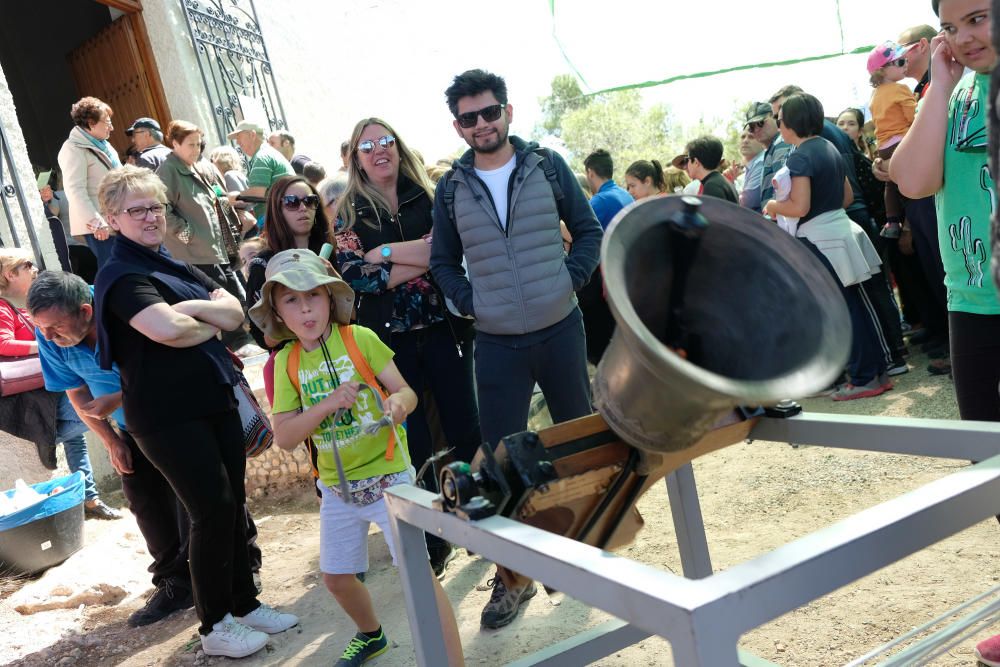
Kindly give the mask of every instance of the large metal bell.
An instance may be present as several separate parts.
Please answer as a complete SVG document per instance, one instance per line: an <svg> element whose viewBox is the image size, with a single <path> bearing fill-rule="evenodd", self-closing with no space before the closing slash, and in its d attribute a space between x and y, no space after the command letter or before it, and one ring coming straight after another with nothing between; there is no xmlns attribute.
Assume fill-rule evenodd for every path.
<svg viewBox="0 0 1000 667"><path fill-rule="evenodd" d="M690 447L735 405L770 406L783 399L803 397L830 385L843 369L852 343L849 316L839 287L827 269L802 243L759 215L719 199L667 196L641 200L620 212L606 233L602 249L602 264L609 305L617 321L617 330L598 368L593 387L596 407L612 429L631 445L650 452L671 452ZM695 246L675 233L677 219L693 210L707 221ZM685 350L675 349L665 343L671 323L677 323L671 301L680 308ZM676 273L687 273L681 296L671 294Z"/></svg>

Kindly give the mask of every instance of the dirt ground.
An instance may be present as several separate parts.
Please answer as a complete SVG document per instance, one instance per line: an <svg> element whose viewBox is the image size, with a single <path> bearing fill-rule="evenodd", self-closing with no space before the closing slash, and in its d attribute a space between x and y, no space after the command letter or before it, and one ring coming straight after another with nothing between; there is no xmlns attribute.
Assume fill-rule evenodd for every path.
<svg viewBox="0 0 1000 667"><path fill-rule="evenodd" d="M864 509L961 469L963 462L757 442L732 446L694 462L711 554L716 571L744 561ZM149 590L145 551L132 519L108 523L87 522L86 549L59 568L0 601L0 657L4 663L19 665L215 665L229 659L200 656L193 609L144 629L129 629L124 622ZM780 665L841 665L997 584L997 555L992 549L1000 529L991 519L744 635L739 647ZM241 662L246 665L331 665L355 630L317 577L318 521L316 500L309 491L292 490L253 502L252 509L258 520L264 559L262 600L300 615L301 626L273 638L266 650ZM480 631L479 614L490 593L475 588L491 575L487 563L462 553L449 569L443 584L455 608L469 665L500 665L607 620L608 616L565 597L557 606L541 590L514 623L501 631ZM807 411L954 419L957 413L950 380L926 374L926 357L915 356L911 373L898 378L896 388L882 397L840 404L823 398L804 401ZM370 664L381 667L415 665L398 578L380 533L370 534L371 565L368 582L393 649ZM659 484L638 503L647 527L623 555L680 574L681 569L664 485ZM107 583L111 604L93 604L23 615L14 609L31 589L48 590L60 579ZM604 666L673 665L667 642L651 638L597 663ZM973 643L992 633L988 628L935 661L933 665L974 665Z"/></svg>

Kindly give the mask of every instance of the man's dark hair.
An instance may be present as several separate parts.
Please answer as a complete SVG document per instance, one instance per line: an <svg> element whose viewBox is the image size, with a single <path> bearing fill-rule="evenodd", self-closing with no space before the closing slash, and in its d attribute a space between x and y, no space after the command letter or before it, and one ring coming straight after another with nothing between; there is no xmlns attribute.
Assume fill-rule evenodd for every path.
<svg viewBox="0 0 1000 667"><path fill-rule="evenodd" d="M55 308L66 314L76 314L83 304L92 304L93 300L90 288L82 278L74 274L61 271L43 271L36 277L27 294L27 309L32 315Z"/></svg>
<svg viewBox="0 0 1000 667"><path fill-rule="evenodd" d="M824 110L822 104L815 96L805 93L789 96L783 103L781 107L782 123L800 137L805 137L818 135L822 132L824 121Z"/></svg>
<svg viewBox="0 0 1000 667"><path fill-rule="evenodd" d="M280 138L281 142L285 142L289 143L294 150L295 144L295 138L291 133L286 130L278 130L272 133Z"/></svg>
<svg viewBox="0 0 1000 667"><path fill-rule="evenodd" d="M938 15L939 17L939 8L940 0L932 0L931 3L932 9L937 17Z"/></svg>
<svg viewBox="0 0 1000 667"><path fill-rule="evenodd" d="M585 158L584 163L585 169L593 170L598 177L605 179L611 179L613 175L613 161L609 152L604 149L597 149Z"/></svg>
<svg viewBox="0 0 1000 667"><path fill-rule="evenodd" d="M685 150L689 157L697 159L705 169L711 171L717 168L721 161L724 149L721 141L713 136L707 135L695 139L688 143Z"/></svg>
<svg viewBox="0 0 1000 667"><path fill-rule="evenodd" d="M304 163L302 175L315 185L322 181L326 176L326 171L322 164L314 161Z"/></svg>
<svg viewBox="0 0 1000 667"><path fill-rule="evenodd" d="M794 85L786 85L781 88L769 98L768 102L772 104L782 98L787 98L795 94L803 93L804 91L801 87Z"/></svg>
<svg viewBox="0 0 1000 667"><path fill-rule="evenodd" d="M480 69L473 69L464 72L454 77L452 84L445 91L446 98L449 109L454 116L458 116L458 100L464 97L475 96L485 92L491 92L498 102L502 105L507 105L507 90L505 81L502 77Z"/></svg>
<svg viewBox="0 0 1000 667"><path fill-rule="evenodd" d="M348 154L350 147L350 141L344 141L341 145L340 150L340 154L342 158Z"/></svg>

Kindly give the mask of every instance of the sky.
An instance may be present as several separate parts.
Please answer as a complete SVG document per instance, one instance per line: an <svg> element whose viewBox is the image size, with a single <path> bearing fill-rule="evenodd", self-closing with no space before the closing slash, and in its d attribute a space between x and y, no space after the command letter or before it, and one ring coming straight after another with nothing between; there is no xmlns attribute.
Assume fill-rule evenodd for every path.
<svg viewBox="0 0 1000 667"><path fill-rule="evenodd" d="M539 98L549 94L552 77L577 69L584 92L734 66L833 53L895 39L903 28L921 24L938 25L928 0L776 0L754 4L729 0L631 0L617 3L600 0L551 0L556 18L550 13L550 0L509 0L503 3L462 0L352 0L348 2L322 2L322 14L303 21L304 12L284 14L302 37L302 42L331 54L322 68L303 67L302 77L339 82L324 107L337 146L360 117L383 117L431 163L466 146L453 129L443 94L455 73L477 67L493 71L505 77L513 110L512 132L527 138L540 119ZM730 119L734 107L769 96L782 85L795 83L820 98L830 116L849 106L864 106L871 95L864 54L790 66L755 69L644 89L645 103L665 103L680 124L694 124L700 117ZM295 127L296 109L286 109L292 131Z"/></svg>

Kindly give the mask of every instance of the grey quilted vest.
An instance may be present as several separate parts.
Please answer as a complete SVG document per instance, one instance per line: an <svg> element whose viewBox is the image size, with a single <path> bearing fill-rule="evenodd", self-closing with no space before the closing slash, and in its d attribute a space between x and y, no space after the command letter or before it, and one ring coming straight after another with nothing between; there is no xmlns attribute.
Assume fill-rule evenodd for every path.
<svg viewBox="0 0 1000 667"><path fill-rule="evenodd" d="M456 228L461 238L472 288L476 328L485 333L497 335L519 335L534 332L559 322L571 313L576 304L571 278L566 266L556 200L537 154L530 152L518 155L520 162L511 175L508 221L506 233L501 226L491 198L486 187L470 167L457 168L451 177L455 182L454 208Z"/></svg>

